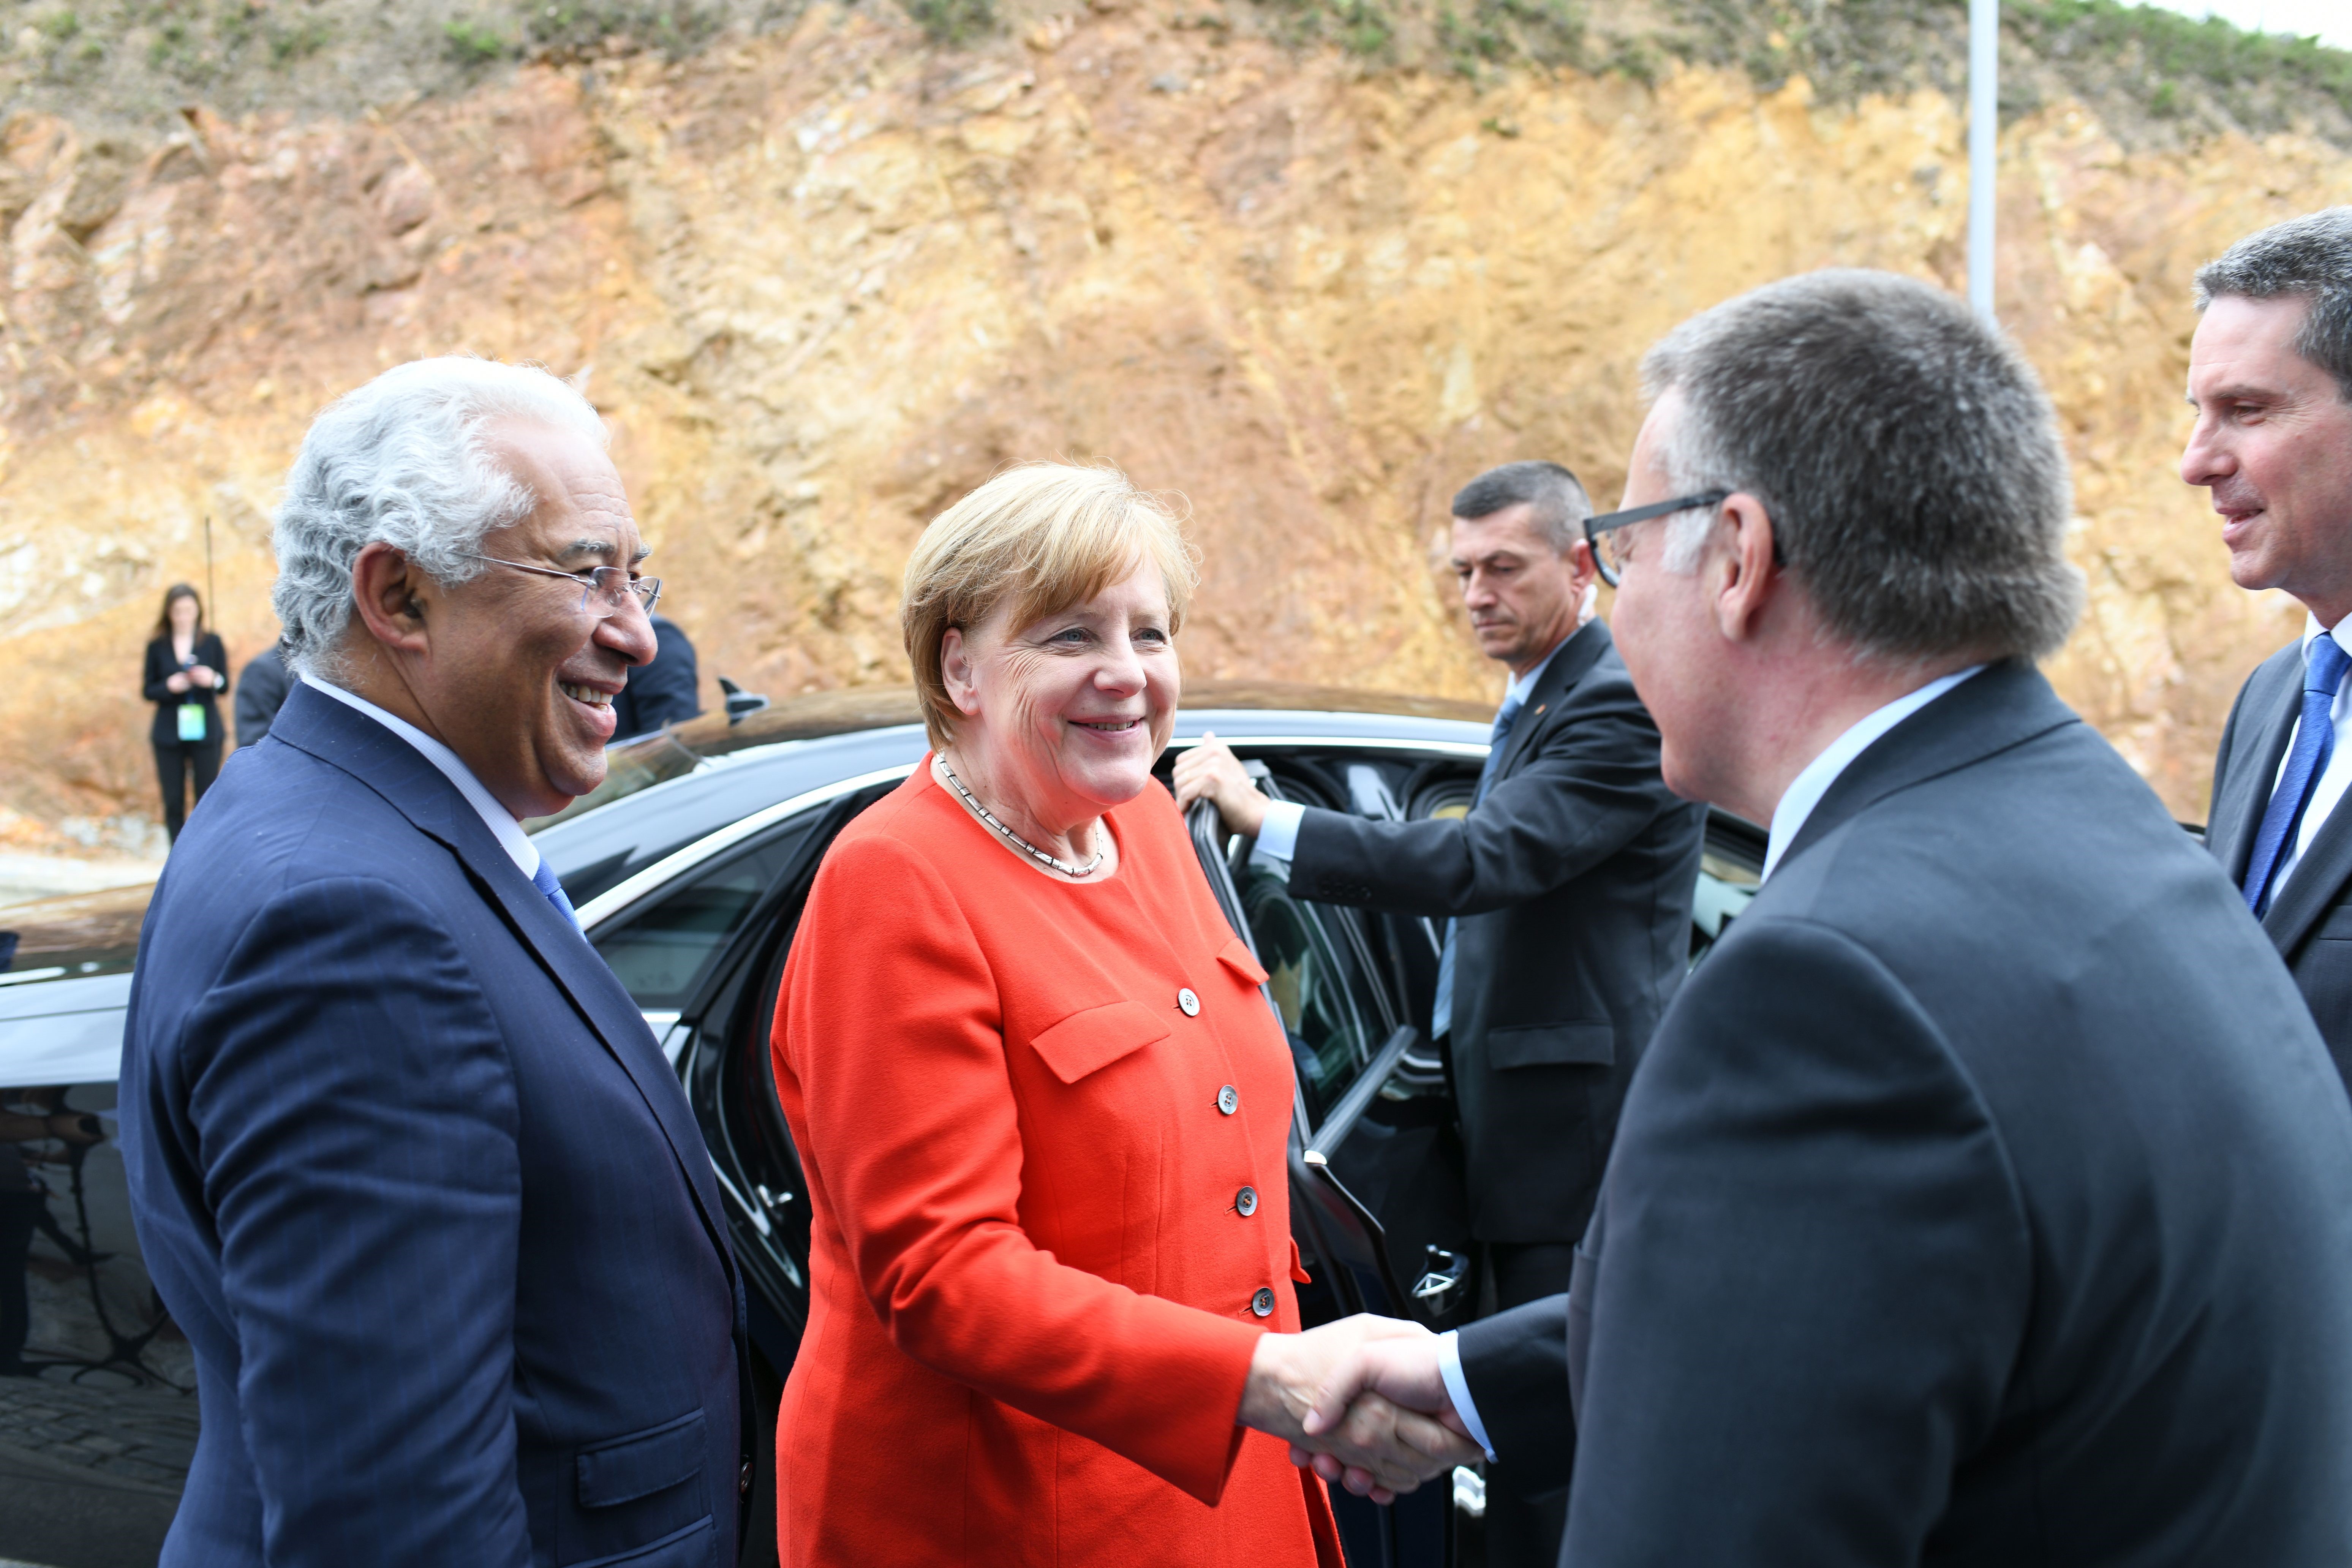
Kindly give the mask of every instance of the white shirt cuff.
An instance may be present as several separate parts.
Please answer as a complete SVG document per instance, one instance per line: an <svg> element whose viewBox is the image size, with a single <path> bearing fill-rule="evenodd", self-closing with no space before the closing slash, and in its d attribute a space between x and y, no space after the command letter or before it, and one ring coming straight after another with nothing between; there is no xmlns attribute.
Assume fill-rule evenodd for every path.
<svg viewBox="0 0 2352 1568"><path fill-rule="evenodd" d="M1439 1336L1437 1349L1442 1380L1456 1414L1462 1418L1471 1438L1485 1451L1489 1461L1496 1461L1496 1457L1471 1397L1463 1371L1458 1348L1458 1332L1450 1331Z"/></svg>
<svg viewBox="0 0 2352 1568"><path fill-rule="evenodd" d="M1297 802L1269 801L1255 843L1255 853L1286 861L1294 860L1297 840L1305 812L1305 806Z"/></svg>

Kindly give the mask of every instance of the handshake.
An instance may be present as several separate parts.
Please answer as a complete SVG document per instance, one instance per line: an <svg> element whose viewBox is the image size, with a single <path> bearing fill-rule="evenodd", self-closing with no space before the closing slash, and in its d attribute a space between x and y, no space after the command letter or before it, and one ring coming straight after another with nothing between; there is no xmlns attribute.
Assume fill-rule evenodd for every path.
<svg viewBox="0 0 2352 1568"><path fill-rule="evenodd" d="M1485 1457L1454 1407L1441 1375L1437 1337L1416 1323L1360 1314L1297 1334L1265 1333L1255 1347L1237 1419L1240 1424L1283 1438L1290 1444L1292 1462L1382 1504L1453 1468Z"/></svg>

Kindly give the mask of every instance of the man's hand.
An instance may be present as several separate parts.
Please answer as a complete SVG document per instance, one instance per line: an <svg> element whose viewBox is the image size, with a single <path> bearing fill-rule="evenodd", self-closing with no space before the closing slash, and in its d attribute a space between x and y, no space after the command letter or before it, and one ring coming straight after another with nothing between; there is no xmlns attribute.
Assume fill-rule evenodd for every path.
<svg viewBox="0 0 2352 1568"><path fill-rule="evenodd" d="M1454 1467L1480 1458L1477 1447L1444 1421L1398 1405L1375 1391L1357 1400L1371 1385L1356 1369L1369 1345L1391 1343L1426 1345L1434 1366L1433 1336L1418 1325L1361 1314L1297 1335L1265 1334L1255 1349L1237 1421L1291 1443L1294 1461L1306 1464L1309 1454L1323 1456L1328 1463L1315 1467L1328 1479L1341 1479L1353 1490L1384 1502ZM1437 1402L1426 1408L1449 1411L1440 1384ZM1349 1391L1334 1400L1327 1392L1337 1385Z"/></svg>
<svg viewBox="0 0 2352 1568"><path fill-rule="evenodd" d="M1300 1425L1307 1436L1293 1441L1292 1461L1359 1495L1371 1495L1381 1479L1377 1472L1348 1458L1360 1440L1332 1442L1331 1436L1362 1421L1378 1421L1380 1409L1426 1412L1439 1421L1452 1441L1447 1466L1471 1463L1483 1456L1453 1405L1440 1370L1437 1336L1424 1331L1417 1335L1393 1335L1359 1340L1329 1365L1325 1381Z"/></svg>
<svg viewBox="0 0 2352 1568"><path fill-rule="evenodd" d="M1263 826L1267 801L1244 772L1237 757L1226 745L1216 742L1213 732L1204 732L1202 742L1180 754L1172 768L1176 799L1180 811L1186 809L1197 799L1208 798L1217 806L1222 822L1228 831L1255 838Z"/></svg>

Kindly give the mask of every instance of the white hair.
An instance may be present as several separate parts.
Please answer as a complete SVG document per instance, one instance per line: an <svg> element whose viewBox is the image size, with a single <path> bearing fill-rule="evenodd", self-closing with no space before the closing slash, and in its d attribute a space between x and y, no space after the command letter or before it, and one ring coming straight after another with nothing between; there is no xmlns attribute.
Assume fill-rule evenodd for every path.
<svg viewBox="0 0 2352 1568"><path fill-rule="evenodd" d="M457 355L415 361L394 368L336 400L314 419L290 472L275 521L273 544L278 565L272 603L284 629L284 650L297 670L326 676L335 671L353 612L352 566L364 546L380 542L393 546L436 582L449 585L467 581L482 570L473 556L485 534L527 518L539 499L485 450L484 427L495 419L520 419L580 434L604 448L609 438L604 421L575 387L541 368Z"/></svg>

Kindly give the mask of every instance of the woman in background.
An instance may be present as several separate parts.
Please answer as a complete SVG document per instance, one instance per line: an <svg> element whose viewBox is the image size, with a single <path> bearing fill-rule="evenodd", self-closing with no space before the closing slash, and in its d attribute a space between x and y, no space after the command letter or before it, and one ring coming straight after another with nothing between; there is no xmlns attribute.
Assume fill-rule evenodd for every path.
<svg viewBox="0 0 2352 1568"><path fill-rule="evenodd" d="M1180 682L1175 646L1194 573L1173 516L1115 470L1040 462L1001 474L930 523L908 566L901 621L934 753L830 846L791 946L772 1039L775 1077L814 1207L810 1318L781 1406L777 1446L780 1558L786 1568L1054 1563L1068 1568L1340 1568L1340 1549L1322 1482L1290 1464L1271 1365L1300 1343L1285 1153L1295 1091L1286 1038L1257 989L1266 976L1219 912L1171 796L1150 773L1171 731ZM1424 1453L1460 1441L1425 1422Z"/></svg>
<svg viewBox="0 0 2352 1568"><path fill-rule="evenodd" d="M185 819L187 774L193 768L194 796L199 802L217 773L223 750L223 729L217 698L228 689L227 657L220 637L205 628L201 600L192 585L178 583L167 590L152 640L146 646L143 693L157 708L150 732L161 785L165 827L174 841Z"/></svg>

